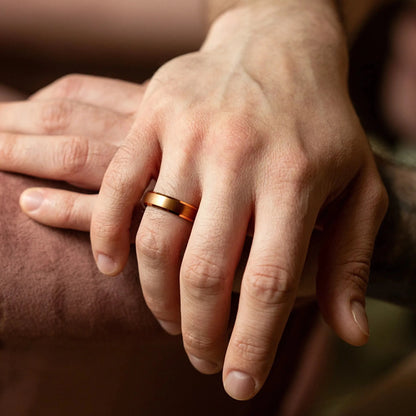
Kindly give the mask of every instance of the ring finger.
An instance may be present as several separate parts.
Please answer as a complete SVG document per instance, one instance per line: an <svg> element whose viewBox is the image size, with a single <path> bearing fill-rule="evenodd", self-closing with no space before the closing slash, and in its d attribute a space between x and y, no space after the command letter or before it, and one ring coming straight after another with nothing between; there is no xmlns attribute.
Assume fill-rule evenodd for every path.
<svg viewBox="0 0 416 416"><path fill-rule="evenodd" d="M161 209L160 203L154 200L155 206L147 206L141 222L137 236L136 243L138 263L143 294L149 307L164 329L171 334L178 334L181 330L181 325L179 299L179 273L181 261L192 227L192 222ZM180 157L176 157L172 152L164 152L169 158L163 157L158 180L155 187L155 192L184 201L194 206L198 205L200 196L195 182L187 174L185 169L181 169L180 166L186 166L186 163L177 163ZM171 202L172 199L161 196L160 200ZM186 181L182 180L186 174Z"/></svg>

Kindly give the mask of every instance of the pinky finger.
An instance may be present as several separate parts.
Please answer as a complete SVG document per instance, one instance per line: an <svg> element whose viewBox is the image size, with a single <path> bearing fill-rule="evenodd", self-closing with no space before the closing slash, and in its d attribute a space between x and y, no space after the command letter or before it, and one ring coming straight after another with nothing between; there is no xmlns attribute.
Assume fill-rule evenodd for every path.
<svg viewBox="0 0 416 416"><path fill-rule="evenodd" d="M22 209L29 217L42 224L53 227L84 231L90 231L91 218L97 195L82 194L68 191L49 188L29 188L22 193L19 202Z"/></svg>

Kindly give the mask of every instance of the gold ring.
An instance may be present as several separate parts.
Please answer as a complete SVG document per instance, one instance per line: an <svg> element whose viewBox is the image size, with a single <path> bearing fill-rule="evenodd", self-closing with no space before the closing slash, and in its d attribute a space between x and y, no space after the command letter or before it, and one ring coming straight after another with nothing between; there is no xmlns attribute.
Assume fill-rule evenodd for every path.
<svg viewBox="0 0 416 416"><path fill-rule="evenodd" d="M188 221L193 223L197 213L197 208L192 205L182 201L159 193L152 191L148 191L143 200L144 206L153 206L164 210L172 213Z"/></svg>

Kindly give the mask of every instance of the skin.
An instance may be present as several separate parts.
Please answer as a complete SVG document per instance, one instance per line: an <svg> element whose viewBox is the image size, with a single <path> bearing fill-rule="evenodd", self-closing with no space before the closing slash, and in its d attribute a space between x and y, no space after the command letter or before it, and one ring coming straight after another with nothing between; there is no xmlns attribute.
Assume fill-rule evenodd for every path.
<svg viewBox="0 0 416 416"><path fill-rule="evenodd" d="M133 209L152 177L157 178L156 190L200 206L194 227L178 218L153 208L146 210L136 239L142 288L148 305L165 329L172 333L182 332L185 348L194 366L202 372L213 373L223 368L225 389L235 399L250 399L261 387L270 368L285 323L294 303L312 231L318 218L324 224L323 245L317 284L319 302L326 320L343 339L355 345L367 342L368 325L364 309L364 297L374 239L386 208L387 198L366 140L348 97L346 81L347 65L345 37L332 2L322 0L306 6L298 2L262 2L229 12L217 19L200 51L174 60L162 67L150 81L137 113L131 114L133 125L108 167L92 217L91 231L94 254L102 271L113 276L124 267L130 242L130 222ZM226 338L226 327L233 279L250 221L254 222L254 240L242 282L239 312L231 339ZM44 116L41 129L30 133L49 135L62 132L61 123L72 110L49 103L52 115ZM87 151L91 148L107 163L110 156L95 142L86 148L79 139L71 140L68 146L80 151L81 159L65 159L72 174L85 164ZM10 138L19 113L15 107L14 112L0 111ZM80 111L77 126L86 111ZM34 110L28 106L28 119ZM82 176L70 182L78 184Z"/></svg>
<svg viewBox="0 0 416 416"><path fill-rule="evenodd" d="M141 222L136 241L141 284L147 304L163 327L172 334L181 333L190 361L199 371L210 374L222 370L225 390L235 399L247 400L258 392L269 372L281 334L294 303L312 231L319 215L324 221L324 241L317 282L317 295L324 318L340 337L354 345L362 345L368 339L368 325L364 307L369 267L375 237L387 207L387 198L364 134L349 100L347 89L347 51L345 38L333 3L322 0L307 3L283 0L278 2L257 2L221 15L214 23L200 51L177 58L161 67L150 81L132 128L106 171L92 218L91 237L93 252L99 268L106 275L118 275L127 260L130 241L130 221L134 207L152 178L157 178L156 191L186 201L200 208L194 226L157 208L147 209ZM230 340L226 332L233 278L250 222L254 224L253 242L242 282L238 314Z"/></svg>
<svg viewBox="0 0 416 416"><path fill-rule="evenodd" d="M145 91L145 86L109 79L80 75L69 75L55 82L30 98L32 111L37 105L39 111L64 103L61 108L70 108L66 103L72 103L72 112L59 119L63 121L89 106L96 111L90 113L86 124L64 123L49 135L35 134L40 132L38 119L31 126L21 117L13 126L14 133L0 133L0 169L55 180L62 180L77 186L78 191L64 191L57 188L30 188L23 193L20 200L22 208L29 217L45 225L89 232L93 209L97 199L97 194L86 194L80 191L85 189L98 191L106 168L120 143L116 135L109 139L105 139L106 124L101 111L113 112L114 128L122 135L133 121L134 108L138 105ZM416 170L400 164L400 161L378 155L376 162L389 195L390 205L378 235L373 256L369 289L370 296L411 308L415 305L416 282L414 278L416 267L414 260L414 247L416 239L416 202L415 196ZM315 297L316 276L319 250L322 234L319 230L315 230L308 253L307 261L302 273L301 285L298 294L299 303ZM17 110L21 115L29 109L28 102L16 102L0 106L4 116L10 110L11 117ZM250 237L237 270L235 291L237 291L249 252ZM1 96L4 100L13 98L17 101L20 97L16 92L0 89ZM88 157L81 157L83 148L89 148ZM33 209L31 203L37 200L41 204ZM75 170L61 161L70 161ZM82 133L78 136L74 134L75 129ZM96 151L99 140L101 152ZM137 215L140 220L142 213L139 209Z"/></svg>
<svg viewBox="0 0 416 416"><path fill-rule="evenodd" d="M146 86L112 79L82 75L71 75L61 78L29 98L30 102L23 101L18 102L19 95L14 95L15 102L1 104L0 109L3 115L2 126L9 131L0 133L0 169L47 179L66 181L81 190L98 191L106 169L120 144L117 137L124 134L133 122L134 109L139 105L144 93ZM92 214L97 198L95 194L49 188L33 188L26 191L21 195L20 202L23 210L32 218L45 225L55 227L89 232ZM300 304L314 296L314 283L316 264L316 250L310 250L308 267L304 269L302 284L298 297ZM246 246L236 274L234 291L238 291L249 250L251 238L247 237ZM108 115L111 119L115 135L107 136ZM138 206L135 231L144 211ZM46 115L41 117L29 117L33 113ZM60 117L55 116L57 107L60 109ZM24 114L25 117L14 118L16 114ZM81 121L77 115L87 115Z"/></svg>
<svg viewBox="0 0 416 416"><path fill-rule="evenodd" d="M17 409L42 408L42 414L64 414L106 414L112 406L118 414L140 408L143 414L165 414L175 405L185 414L201 414L201 399L204 403L203 414L246 414L283 406L282 413L305 407L310 399L304 387L305 374L311 378L320 361L312 360L315 366L303 368L301 378L296 370L306 359L304 353L310 354L317 347L315 334L316 308L310 305L294 314L278 354L284 359L277 359L262 395L250 402L240 403L228 399L218 384L218 377L202 377L187 364L180 338L164 335L146 307L142 297L133 255L119 279L102 279L94 266L87 235L38 226L18 212L17 196L27 186L45 186L46 181L0 172L2 216L0 220L3 237L10 243L0 247L0 256L3 269L0 281L2 296L2 346L1 350L2 384L8 387L4 393L8 398L0 403L1 414L9 414ZM80 126L69 123L54 140L61 145L59 152L43 135L26 135L25 146L30 151L22 153L17 140L15 148L8 147L16 170L39 172L39 164L49 166L43 172L51 177L65 170L57 155L66 151L69 159L76 160L77 151L72 158L65 143L75 127L80 132ZM94 93L99 98L105 92L112 100L94 103L97 107L126 113L115 100L118 96L124 105L134 96L135 106L140 99L137 85L119 82L119 90L125 90L125 95L115 94L115 81L85 77L85 87L72 104L83 109ZM79 193L79 200L72 212L64 200L46 202L34 215L53 211L66 229L76 217L84 218L85 210L91 214L90 203L96 199ZM105 131L105 121L98 112L91 112L81 140L90 140L94 131L99 135ZM88 160L89 170L100 169L100 160L95 152ZM0 86L0 100L20 99L11 91L5 91ZM114 393L120 385L128 386L114 403ZM73 401L74 390L89 398L85 401ZM36 400L30 395L22 395L22 389L36 391ZM180 373L180 381L173 389L167 378L177 379ZM89 374L96 374L89 384L83 379ZM121 134L125 118L120 117L118 121ZM56 103L65 99L58 96L48 98ZM67 266L69 261L76 261L75 271ZM295 402L288 389L297 391ZM61 181L48 186L63 187ZM38 131L39 125L34 124L33 131ZM53 257L53 268L47 264ZM164 401L156 400L162 393ZM86 180L91 189L97 188ZM69 82L73 87L80 82ZM103 400L103 391L109 392ZM97 384L98 373L102 382ZM33 371L26 371L35 364ZM299 386L302 390L299 402ZM65 210L69 215L60 215ZM4 143L2 134L0 146Z"/></svg>
<svg viewBox="0 0 416 416"><path fill-rule="evenodd" d="M133 121L134 109L142 98L146 87L119 81L86 76L72 75L59 80L33 96L30 101L1 105L0 112L3 116L1 125L5 126L7 118L13 119L13 115L41 111L51 116L53 108L71 109L71 112L62 112L52 132L50 120L41 117L45 126L33 117L31 126L22 116L13 125L13 132L2 133L0 143L0 169L53 179L60 179L90 190L98 190L106 166L118 147L116 135L123 133ZM414 214L416 210L413 196L414 171L379 159L378 164L388 189L392 204L378 238L375 250L370 292L373 296L409 306L414 304L413 290L400 290L403 286L410 288L415 285L413 261L413 240L416 233ZM92 212L97 200L97 195L49 188L27 189L21 196L21 206L30 217L46 225L89 231ZM304 268L297 299L299 304L315 295L315 284L322 233L316 229L309 249L307 262ZM106 122L102 115L103 110L112 113L115 135L112 139L106 138ZM88 116L83 123L70 123L71 117L88 108ZM249 252L249 244L245 251L237 272L236 281L241 277ZM83 156L82 149L89 149L88 157ZM398 269L399 264L406 264L406 269ZM47 130L50 135L43 135ZM98 172L95 176L90 172ZM97 148L99 141L102 146Z"/></svg>

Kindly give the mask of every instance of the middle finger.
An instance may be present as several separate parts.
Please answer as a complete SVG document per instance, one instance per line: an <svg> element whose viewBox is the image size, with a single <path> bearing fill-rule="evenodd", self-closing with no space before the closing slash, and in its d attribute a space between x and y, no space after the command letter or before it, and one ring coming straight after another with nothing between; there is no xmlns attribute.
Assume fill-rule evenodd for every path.
<svg viewBox="0 0 416 416"><path fill-rule="evenodd" d="M239 178L227 172L227 175L218 170L211 173L206 180L199 212L191 234L183 260L180 280L183 342L191 362L200 372L213 373L221 370L225 354L232 287L235 272L243 247L250 217L251 206L249 198L239 184Z"/></svg>
<svg viewBox="0 0 416 416"><path fill-rule="evenodd" d="M137 256L142 290L147 304L161 325L168 333L175 334L180 333L179 284L179 272L181 259L192 227L191 222L167 212L156 205L147 207L143 216L136 239ZM155 192L173 198L185 201L195 206L198 205L199 197L196 184L189 177L186 172L190 165L184 161L183 152L178 148L166 153L170 157L163 156L159 176L155 188ZM188 180L185 184L182 179L185 174Z"/></svg>

